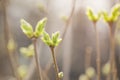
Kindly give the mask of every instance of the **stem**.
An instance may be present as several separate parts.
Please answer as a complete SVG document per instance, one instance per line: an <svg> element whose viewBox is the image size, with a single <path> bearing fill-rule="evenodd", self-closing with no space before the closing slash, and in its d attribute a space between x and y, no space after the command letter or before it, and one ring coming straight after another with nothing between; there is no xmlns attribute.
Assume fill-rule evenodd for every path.
<svg viewBox="0 0 120 80"><path fill-rule="evenodd" d="M37 51L37 45L36 47L37 39L35 38L31 39L33 40L34 47L35 57L36 66L38 73L39 80L42 80L42 76L41 71L39 58Z"/></svg>
<svg viewBox="0 0 120 80"><path fill-rule="evenodd" d="M8 50L9 58L11 63L12 69L12 70L14 74L17 79L18 80L22 80L22 77L21 79L17 72L18 65L16 64L16 60L14 58L14 54L13 56L14 53Z"/></svg>
<svg viewBox="0 0 120 80"><path fill-rule="evenodd" d="M101 66L100 68L101 64L101 60L100 49L99 36L99 31L98 33L96 23L97 22L93 23L95 28L96 36L96 49L97 55L96 59L97 69L97 80L100 80L101 74Z"/></svg>
<svg viewBox="0 0 120 80"><path fill-rule="evenodd" d="M50 47L52 54L54 64L54 68L56 73L56 80L60 80L58 75L59 71L58 69L57 62L54 51L54 47Z"/></svg>
<svg viewBox="0 0 120 80"><path fill-rule="evenodd" d="M7 47L8 42L10 38L10 32L7 20L7 14L6 13L7 9L6 4L6 0L2 0L3 5L2 3L3 7L3 11L4 21L3 19L4 23L4 30L5 40L5 44L6 50L8 54L9 60L12 70L13 75L15 76L17 80L21 80L21 79L17 72L17 64L15 60L15 58L13 54L14 54L14 50L13 52L9 51L9 49Z"/></svg>
<svg viewBox="0 0 120 80"><path fill-rule="evenodd" d="M73 0L72 7L68 20L66 22L65 27L62 34L61 35L62 40L61 43L62 43L66 35L68 29L73 16L75 10L75 6L76 0ZM52 65L51 59L50 62L46 65L45 71L47 74L50 69ZM58 51L59 46L58 48L57 46L55 54L56 53L58 53L59 49Z"/></svg>
<svg viewBox="0 0 120 80"><path fill-rule="evenodd" d="M113 72L111 72L113 76L113 80L114 80L118 79L116 78L117 76L117 72L115 64L115 43L114 34L114 30L112 30L112 24L109 24L110 30L110 64L111 68L110 66L111 69L109 69Z"/></svg>
<svg viewBox="0 0 120 80"><path fill-rule="evenodd" d="M61 44L63 41L65 36L68 29L68 27L69 25L75 10L75 6L76 0L73 0L73 4L71 12L67 22L66 22L64 31L63 32L62 37L62 41ZM32 70L27 74L27 76L25 80L29 80L32 75L30 74L33 74L35 66L32 64L36 64L35 63L33 58L32 61L30 65L30 69L28 70ZM52 60L50 60L50 62L46 65L45 70L46 75L50 69L52 65ZM58 51L58 47L56 50L56 54Z"/></svg>
<svg viewBox="0 0 120 80"><path fill-rule="evenodd" d="M91 54L92 50L91 47L87 47L86 49L85 62L85 69L88 69L90 67L91 61Z"/></svg>

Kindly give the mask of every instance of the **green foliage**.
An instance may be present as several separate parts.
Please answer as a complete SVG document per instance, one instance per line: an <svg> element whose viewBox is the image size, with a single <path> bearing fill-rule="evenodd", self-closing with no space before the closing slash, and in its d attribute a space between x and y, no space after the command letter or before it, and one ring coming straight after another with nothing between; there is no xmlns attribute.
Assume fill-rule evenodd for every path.
<svg viewBox="0 0 120 80"><path fill-rule="evenodd" d="M15 50L16 45L13 39L11 38L10 38L7 45L8 50L12 52L13 51Z"/></svg>
<svg viewBox="0 0 120 80"><path fill-rule="evenodd" d="M68 16L62 15L60 18L65 22L69 21L68 20Z"/></svg>
<svg viewBox="0 0 120 80"><path fill-rule="evenodd" d="M19 76L23 79L27 74L27 67L24 65L23 65L19 67L17 71L18 71Z"/></svg>
<svg viewBox="0 0 120 80"><path fill-rule="evenodd" d="M87 11L87 13L86 13L88 17L91 21L96 22L100 19L101 14L99 13L95 15L91 8L88 8Z"/></svg>
<svg viewBox="0 0 120 80"><path fill-rule="evenodd" d="M33 29L31 25L26 21L23 19L21 19L21 28L24 33L27 37L32 38L33 36Z"/></svg>
<svg viewBox="0 0 120 80"><path fill-rule="evenodd" d="M88 75L83 74L81 76L80 74L79 80L88 80L90 79L86 76Z"/></svg>
<svg viewBox="0 0 120 80"><path fill-rule="evenodd" d="M63 39L59 38L60 34L59 32L56 32L52 34L52 38L50 38L49 34L46 32L44 32L43 35L43 37L41 38L44 43L49 46L52 47L58 46L58 45L61 41Z"/></svg>
<svg viewBox="0 0 120 80"><path fill-rule="evenodd" d="M33 28L32 27L28 22L23 19L21 21L21 28L25 35L29 38L38 38L41 34L42 36L43 30L44 32L44 27L47 21L47 18L44 18L38 22L35 29L35 32L33 32Z"/></svg>
<svg viewBox="0 0 120 80"><path fill-rule="evenodd" d="M109 74L111 70L110 69L110 63L106 63L103 67L102 69L102 73L105 75L108 75Z"/></svg>
<svg viewBox="0 0 120 80"><path fill-rule="evenodd" d="M34 35L36 36L34 37L38 37L43 33L44 29L45 24L46 26L47 18L45 18L41 20L37 23Z"/></svg>
<svg viewBox="0 0 120 80"><path fill-rule="evenodd" d="M95 75L95 69L91 67L90 67L86 70L86 74L90 79L94 77Z"/></svg>
<svg viewBox="0 0 120 80"><path fill-rule="evenodd" d="M58 76L60 79L63 78L64 74L63 76L63 72L59 72L58 75Z"/></svg>
<svg viewBox="0 0 120 80"><path fill-rule="evenodd" d="M119 12L120 9L120 5L119 4L115 4L117 5L113 6L112 11L111 9L110 16L107 12L103 11L102 12L103 18L105 22L115 22L118 18L120 14L120 10Z"/></svg>
<svg viewBox="0 0 120 80"><path fill-rule="evenodd" d="M27 47L22 47L20 48L20 52L23 56L28 57L32 57L34 54L34 48L32 44Z"/></svg>

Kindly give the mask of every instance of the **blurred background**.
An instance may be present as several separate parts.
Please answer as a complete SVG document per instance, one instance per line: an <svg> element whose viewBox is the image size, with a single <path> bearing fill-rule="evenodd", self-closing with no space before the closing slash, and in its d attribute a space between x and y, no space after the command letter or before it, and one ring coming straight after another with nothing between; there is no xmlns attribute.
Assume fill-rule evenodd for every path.
<svg viewBox="0 0 120 80"><path fill-rule="evenodd" d="M16 56L12 58L16 58L15 63L16 61L18 66L22 66L22 65L26 66L27 74L24 78L26 80L38 80L33 57L28 58L28 57L23 56L20 51L21 46L22 47L27 47L32 43L31 40L26 37L22 31L20 27L20 19L24 19L28 22L33 26L33 29L35 27L38 21L45 17L49 18L48 19L45 29L49 34L52 34L53 32L60 31L61 37L64 39L56 49L56 53L58 65L60 71L63 71L64 75L63 80L79 80L81 75L85 74L85 69L87 65L86 66L87 60L89 64L88 66L92 67L92 72L96 73L96 50L95 35L94 26L92 22L87 18L86 13L86 7L90 7L95 11L93 12L97 13L101 10L105 10L108 12L110 12L111 7L117 3L119 3L119 0L0 0L0 80L17 80L13 74L12 71L11 65L8 54L9 52L6 45L11 37L14 41L16 46L15 50L11 54ZM37 42L37 46L40 60L41 67L44 73L46 72L44 80L54 80L55 78L54 67L49 65L51 62L51 52L48 46L47 46L42 42L40 38L39 38ZM100 20L97 24L100 40L101 65L101 67L105 65L108 61L109 57L109 50L110 46L109 41L110 43L109 36L109 28L107 24L102 20ZM117 43L116 46L116 51L117 59L119 58L119 54L120 52L119 48L119 43ZM119 18L118 21L113 25L118 27L120 23L120 19ZM102 79L100 80L106 80L106 76L102 75ZM96 79L95 75L91 80L96 80ZM119 30L118 29L117 34L119 34ZM88 55L88 57L85 56ZM94 68L95 71L93 71ZM118 65L120 64L119 62Z"/></svg>

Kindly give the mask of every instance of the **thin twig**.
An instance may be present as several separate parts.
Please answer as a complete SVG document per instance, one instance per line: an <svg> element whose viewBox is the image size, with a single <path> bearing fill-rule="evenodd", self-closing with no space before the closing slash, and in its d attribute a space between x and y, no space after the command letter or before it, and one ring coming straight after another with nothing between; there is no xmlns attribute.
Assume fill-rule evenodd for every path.
<svg viewBox="0 0 120 80"><path fill-rule="evenodd" d="M6 0L2 0L3 5L3 9L4 23L4 30L5 40L5 44L8 55L10 63L12 70L13 75L18 79L16 80L21 80L21 79L18 74L17 71L17 64L15 60L15 58L13 54L13 52L9 51L7 47L8 42L10 38L10 31L8 25L7 18L6 9L7 11L6 4Z"/></svg>
<svg viewBox="0 0 120 80"><path fill-rule="evenodd" d="M33 40L34 47L35 57L36 66L38 73L39 80L42 80L42 77L40 65L39 56L37 52L37 44L36 46L37 42L37 39L35 38L31 39Z"/></svg>
<svg viewBox="0 0 120 80"><path fill-rule="evenodd" d="M61 45L64 40L66 34L71 21L75 10L75 6L76 0L73 0L73 4L72 9L70 13L70 15L67 21L66 22L64 30L62 34L61 33L62 42L60 43ZM46 66L45 71L47 74L50 69L52 65L52 60L50 60L50 61ZM55 54L58 53L59 45L56 49Z"/></svg>
<svg viewBox="0 0 120 80"><path fill-rule="evenodd" d="M115 43L114 34L115 32L113 28L113 23L109 23L110 35L110 70L113 72L111 72L113 76L113 80L114 80L118 79L116 78L117 76L117 72L115 62Z"/></svg>
<svg viewBox="0 0 120 80"><path fill-rule="evenodd" d="M100 80L101 76L101 66L100 68L101 64L101 60L100 49L99 36L99 31L98 33L96 23L97 22L93 23L95 28L96 38L96 54L97 52L96 58L97 70L97 80Z"/></svg>
<svg viewBox="0 0 120 80"><path fill-rule="evenodd" d="M57 62L56 57L54 51L54 47L50 47L52 54L53 62L54 64L54 68L56 73L56 80L60 80L58 75L59 71L57 64Z"/></svg>
<svg viewBox="0 0 120 80"><path fill-rule="evenodd" d="M85 69L88 69L90 66L91 62L91 58L92 48L91 47L87 47L86 49L85 60Z"/></svg>

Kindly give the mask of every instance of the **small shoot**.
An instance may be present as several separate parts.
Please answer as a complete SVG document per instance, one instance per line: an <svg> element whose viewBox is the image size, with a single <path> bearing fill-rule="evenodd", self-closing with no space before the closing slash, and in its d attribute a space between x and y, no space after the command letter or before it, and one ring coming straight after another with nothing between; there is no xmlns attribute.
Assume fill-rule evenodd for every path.
<svg viewBox="0 0 120 80"><path fill-rule="evenodd" d="M102 73L106 76L110 74L111 70L110 69L110 63L106 63L103 67L102 69Z"/></svg>
<svg viewBox="0 0 120 80"><path fill-rule="evenodd" d="M34 46L32 44L27 47L22 47L20 48L20 52L23 56L28 57L33 57L34 55Z"/></svg>
<svg viewBox="0 0 120 80"><path fill-rule="evenodd" d="M39 80L42 80L41 68L40 67L39 57L37 51L37 44L36 46L37 42L37 39L43 34L45 25L46 25L47 19L48 18L44 18L38 22L35 28L35 31L33 31L33 29L31 25L26 21L22 19L21 22L21 28L25 35L33 41L34 49L35 56L33 57L35 57L36 67L38 72ZM32 54L31 55L29 51L29 55L26 48L22 48L21 51L23 53L27 55L25 56L31 56Z"/></svg>
<svg viewBox="0 0 120 80"><path fill-rule="evenodd" d="M43 37L41 38L44 43L50 47L54 47L58 46L62 39L60 37L59 39L60 33L58 32L56 32L52 34L52 38L50 38L49 34L46 32L44 32L43 35Z"/></svg>
<svg viewBox="0 0 120 80"><path fill-rule="evenodd" d="M94 13L92 9L90 8L88 8L87 11L87 13L86 13L90 21L91 20L93 22L97 22L100 18L101 17L101 13L95 14Z"/></svg>
<svg viewBox="0 0 120 80"><path fill-rule="evenodd" d="M95 75L95 69L91 67L89 67L88 69L87 67L86 74L91 80Z"/></svg>
<svg viewBox="0 0 120 80"><path fill-rule="evenodd" d="M110 23L117 21L120 14L120 10L119 12L120 8L120 4L116 4L115 7L114 5L109 15L106 11L102 11L102 15L105 22Z"/></svg>
<svg viewBox="0 0 120 80"><path fill-rule="evenodd" d="M18 72L19 76L23 79L27 74L27 67L24 65L23 65L18 68Z"/></svg>
<svg viewBox="0 0 120 80"><path fill-rule="evenodd" d="M38 38L41 34L42 36L42 34L44 30L45 24L46 26L47 18L44 18L38 22L36 26L35 31L33 31L33 29L31 25L26 21L23 19L21 19L21 28L24 34L29 38Z"/></svg>
<svg viewBox="0 0 120 80"><path fill-rule="evenodd" d="M60 78L61 78L63 73L61 71L59 74L59 71L56 58L54 49L57 45L58 46L62 39L60 37L59 39L60 33L58 32L56 32L52 34L52 38L50 38L49 34L46 32L44 32L43 35L43 37L41 38L44 43L49 46L52 54L53 62L55 67L54 67L56 74L56 80L60 80Z"/></svg>
<svg viewBox="0 0 120 80"><path fill-rule="evenodd" d="M37 23L34 34L35 37L38 37L43 34L44 30L44 26L46 25L47 19L48 18L45 18L41 20Z"/></svg>
<svg viewBox="0 0 120 80"><path fill-rule="evenodd" d="M58 75L59 78L62 79L64 75L63 72L59 72Z"/></svg>
<svg viewBox="0 0 120 80"><path fill-rule="evenodd" d="M79 76L79 80L89 80L88 76L84 74L83 74Z"/></svg>
<svg viewBox="0 0 120 80"><path fill-rule="evenodd" d="M68 21L68 16L63 15L59 17L62 19L60 20L64 20L62 21L66 22Z"/></svg>
<svg viewBox="0 0 120 80"><path fill-rule="evenodd" d="M15 50L16 46L15 42L11 37L8 42L7 47L10 52L13 52Z"/></svg>
<svg viewBox="0 0 120 80"><path fill-rule="evenodd" d="M31 25L26 21L23 19L21 19L21 28L23 32L28 38L32 38L33 36L33 29Z"/></svg>

